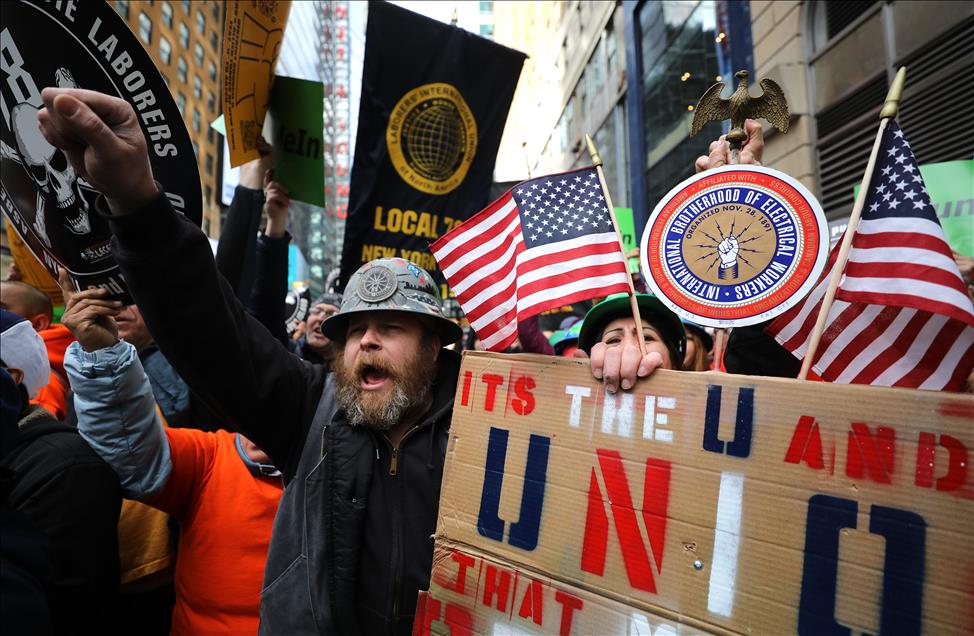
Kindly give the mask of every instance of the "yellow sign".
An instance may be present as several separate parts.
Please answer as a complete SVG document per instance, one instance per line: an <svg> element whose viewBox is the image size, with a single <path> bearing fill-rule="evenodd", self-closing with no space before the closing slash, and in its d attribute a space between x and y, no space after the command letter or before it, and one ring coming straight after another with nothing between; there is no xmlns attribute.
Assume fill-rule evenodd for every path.
<svg viewBox="0 0 974 636"><path fill-rule="evenodd" d="M231 166L235 167L259 157L256 145L268 108L271 88L291 3L287 0L249 0L228 2L224 38L223 81L223 111Z"/></svg>
<svg viewBox="0 0 974 636"><path fill-rule="evenodd" d="M400 99L391 113L386 133L387 146L393 166L404 181L417 190L434 195L445 195L462 183L473 160L477 149L477 125L472 112L460 93L454 86L444 83L431 83L413 89Z"/></svg>
<svg viewBox="0 0 974 636"><path fill-rule="evenodd" d="M48 271L34 255L15 230L9 220L4 224L11 254L24 282L40 290L50 297L54 305L58 306L64 304L60 286Z"/></svg>

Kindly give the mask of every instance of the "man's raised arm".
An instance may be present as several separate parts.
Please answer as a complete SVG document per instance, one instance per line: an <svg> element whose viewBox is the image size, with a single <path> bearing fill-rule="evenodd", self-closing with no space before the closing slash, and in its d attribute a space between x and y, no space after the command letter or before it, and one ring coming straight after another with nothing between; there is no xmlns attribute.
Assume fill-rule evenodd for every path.
<svg viewBox="0 0 974 636"><path fill-rule="evenodd" d="M133 110L126 101L88 90L46 88L42 93L45 108L38 115L41 131L50 143L64 150L74 169L105 196L95 207L108 218L113 232L112 252L150 330L160 348L190 387L199 394L222 420L245 434L265 450L286 475L297 458L320 395L324 372L289 355L269 333L243 310L230 286L218 275L207 239L197 227L175 211L153 178L146 142Z"/></svg>

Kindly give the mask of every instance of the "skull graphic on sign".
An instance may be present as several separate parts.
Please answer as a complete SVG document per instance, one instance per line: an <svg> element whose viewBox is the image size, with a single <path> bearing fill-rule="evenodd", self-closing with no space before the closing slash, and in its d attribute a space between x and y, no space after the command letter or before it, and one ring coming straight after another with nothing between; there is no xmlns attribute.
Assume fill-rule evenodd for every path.
<svg viewBox="0 0 974 636"><path fill-rule="evenodd" d="M11 108L9 126L13 130L16 149L0 141L1 156L19 162L37 189L37 200L33 228L41 240L50 248L51 244L47 229L47 213L53 207L60 215L65 228L75 235L85 235L91 231L88 202L81 192L79 177L62 152L47 142L39 130L37 123L38 107L29 102L22 102ZM60 67L54 75L58 87L77 87L69 71Z"/></svg>

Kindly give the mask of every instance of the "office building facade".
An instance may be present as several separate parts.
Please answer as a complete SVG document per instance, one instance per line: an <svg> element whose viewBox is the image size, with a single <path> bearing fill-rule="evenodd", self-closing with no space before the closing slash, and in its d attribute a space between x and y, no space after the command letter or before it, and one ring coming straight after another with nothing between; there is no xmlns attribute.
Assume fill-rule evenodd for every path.
<svg viewBox="0 0 974 636"><path fill-rule="evenodd" d="M151 1L116 0L112 4L140 40L162 74L183 116L198 162L203 197L202 228L207 235L218 239L222 223L220 200L220 169L222 158L222 137L208 125L222 112L222 98L220 89L222 44L226 3L212 0L182 1L155 0Z"/></svg>

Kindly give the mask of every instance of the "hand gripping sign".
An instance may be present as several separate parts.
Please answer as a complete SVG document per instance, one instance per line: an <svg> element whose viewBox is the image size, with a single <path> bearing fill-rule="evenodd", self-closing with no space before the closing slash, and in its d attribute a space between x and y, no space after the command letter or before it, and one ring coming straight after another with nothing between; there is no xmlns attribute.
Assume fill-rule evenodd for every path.
<svg viewBox="0 0 974 636"><path fill-rule="evenodd" d="M654 209L641 241L641 263L648 286L677 314L687 320L714 327L742 326L766 321L789 309L806 295L819 278L828 258L827 224L820 204L800 182L778 171L760 166L732 165L698 174L673 188Z"/></svg>
<svg viewBox="0 0 974 636"><path fill-rule="evenodd" d="M153 173L178 211L192 215L195 223L200 224L201 196L199 175L194 152L182 118L163 79L132 31L107 2L52 2L25 1L4 3L0 45L0 153L2 157L2 187L0 199L4 213L36 258L57 278L59 266L67 269L77 288L107 287L115 299L128 300L127 290L109 250L110 231L107 222L94 212L94 204L98 194L68 163L63 152L50 145L38 130L37 113L43 106L40 94L44 87L84 88L120 97L132 104L146 139Z"/></svg>

